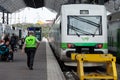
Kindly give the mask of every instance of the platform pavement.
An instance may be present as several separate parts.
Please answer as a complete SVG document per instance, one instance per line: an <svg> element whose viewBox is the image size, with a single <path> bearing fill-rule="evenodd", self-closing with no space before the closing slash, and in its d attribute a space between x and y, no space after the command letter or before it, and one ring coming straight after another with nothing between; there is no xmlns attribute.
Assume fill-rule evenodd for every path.
<svg viewBox="0 0 120 80"><path fill-rule="evenodd" d="M26 64L26 54L23 54L21 53L21 50L18 50L17 52L14 53L14 62L0 62L0 80L65 80L63 74L62 77L60 77L62 73L61 72L56 72L59 71L59 69L57 69L59 67L55 68L55 69L57 69L57 70L52 71L52 69L54 69L54 67L52 66L52 64L50 64L52 60L53 61L52 63L54 63L53 56L50 55L50 56L49 55L48 56L46 56L46 51L48 55L48 52L51 53L51 51L48 51L46 50L46 47L49 49L49 47L48 46L46 46L46 42L45 41L44 42L41 42L39 47L36 53L36 55L35 55L35 61L34 61L34 70L29 70ZM48 56L49 56L49 57L51 60L48 61L48 59L47 60ZM48 67L51 66L52 68ZM47 68L50 70L47 70ZM50 79L49 77L51 77ZM54 74L56 74L54 75ZM56 76L54 77L54 76ZM57 76L59 76L57 77ZM47 62L48 61L48 62ZM56 64L55 64L56 65Z"/></svg>

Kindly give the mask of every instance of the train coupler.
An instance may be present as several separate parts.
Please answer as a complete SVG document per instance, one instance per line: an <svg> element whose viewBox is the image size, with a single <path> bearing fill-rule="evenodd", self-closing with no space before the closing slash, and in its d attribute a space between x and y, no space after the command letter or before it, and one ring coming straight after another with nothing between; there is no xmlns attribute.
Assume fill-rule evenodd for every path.
<svg viewBox="0 0 120 80"><path fill-rule="evenodd" d="M77 74L80 80L90 80L88 79L92 80L90 79L98 80L102 80L100 79L105 80L110 80L108 79L113 80L117 80L117 76L116 63L116 57L115 57L111 54L80 54L72 53L71 55L71 59L75 61L77 61ZM106 64L104 65L106 69L105 71L107 72L101 73L97 72L93 73L95 72L88 73L90 74L85 74L84 69L84 63L102 63Z"/></svg>

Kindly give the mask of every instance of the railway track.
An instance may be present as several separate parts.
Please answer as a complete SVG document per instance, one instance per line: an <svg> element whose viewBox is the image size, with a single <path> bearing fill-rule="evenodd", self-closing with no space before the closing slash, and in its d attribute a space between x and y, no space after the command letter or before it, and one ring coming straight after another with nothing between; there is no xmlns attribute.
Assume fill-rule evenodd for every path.
<svg viewBox="0 0 120 80"><path fill-rule="evenodd" d="M66 78L66 80L80 80L79 77L78 78L76 71L77 73L77 67L67 66L64 65L64 62L61 61L57 58L56 58L60 66L62 71L63 71L64 74ZM103 67L94 67L90 68L89 66L89 68L85 67L84 70L84 72L87 72L84 74L88 74L92 71L93 72L101 73L104 74L105 70ZM118 80L120 80L120 70L119 67L120 69L120 64L116 64L118 77ZM54 54L55 55L55 57L57 56ZM54 53L54 50L53 52Z"/></svg>
<svg viewBox="0 0 120 80"><path fill-rule="evenodd" d="M76 73L77 72L71 71L66 71L68 72L64 72L64 74L66 78L66 80L80 80Z"/></svg>
<svg viewBox="0 0 120 80"><path fill-rule="evenodd" d="M69 67L69 70L68 67L66 67L66 71L63 72L66 78L66 80L80 80L76 72L77 72L77 67L75 71L75 67ZM85 67L84 69L84 73L86 74L90 74L92 73L90 72L95 73L105 74L105 69L103 67L97 66L99 67ZM68 71L67 72L67 70L68 70Z"/></svg>

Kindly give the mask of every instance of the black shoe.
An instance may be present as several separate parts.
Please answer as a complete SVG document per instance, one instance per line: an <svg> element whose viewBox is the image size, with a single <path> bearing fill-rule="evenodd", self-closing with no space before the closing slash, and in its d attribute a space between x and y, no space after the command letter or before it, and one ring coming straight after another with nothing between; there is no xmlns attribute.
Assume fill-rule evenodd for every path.
<svg viewBox="0 0 120 80"><path fill-rule="evenodd" d="M33 70L33 68L31 67L29 67L29 70Z"/></svg>

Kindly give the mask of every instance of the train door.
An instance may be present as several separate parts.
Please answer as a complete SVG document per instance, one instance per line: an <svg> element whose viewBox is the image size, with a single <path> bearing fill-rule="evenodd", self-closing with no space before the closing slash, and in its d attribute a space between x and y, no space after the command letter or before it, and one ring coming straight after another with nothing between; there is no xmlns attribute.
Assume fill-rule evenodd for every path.
<svg viewBox="0 0 120 80"><path fill-rule="evenodd" d="M34 31L35 35L37 38L37 39L41 41L41 37L43 37L41 35L42 31L41 27L28 27L27 30L30 31Z"/></svg>
<svg viewBox="0 0 120 80"><path fill-rule="evenodd" d="M22 30L19 30L19 38L22 38Z"/></svg>
<svg viewBox="0 0 120 80"><path fill-rule="evenodd" d="M120 29L118 29L117 32L117 57L119 57L120 59Z"/></svg>
<svg viewBox="0 0 120 80"><path fill-rule="evenodd" d="M41 41L41 28L35 28L35 35L37 38L37 39Z"/></svg>

